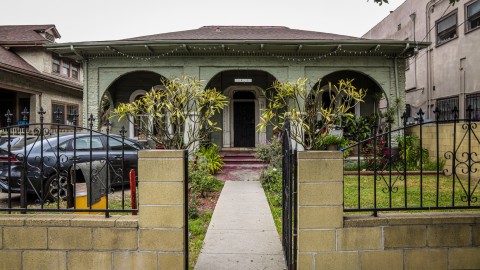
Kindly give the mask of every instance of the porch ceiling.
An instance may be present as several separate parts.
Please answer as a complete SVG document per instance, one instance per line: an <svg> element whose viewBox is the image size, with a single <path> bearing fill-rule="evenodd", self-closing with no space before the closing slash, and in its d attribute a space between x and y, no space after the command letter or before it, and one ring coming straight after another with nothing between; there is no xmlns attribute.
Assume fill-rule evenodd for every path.
<svg viewBox="0 0 480 270"><path fill-rule="evenodd" d="M78 60L97 56L106 57L112 57L121 54L140 56L153 56L165 54L172 56L202 56L206 55L227 56L237 55L242 56L259 56L273 54L288 56L312 56L334 52L338 55L351 54L356 52L371 55L409 56L413 54L415 47L419 50L428 47L430 43L424 42L401 41L391 40L222 40L158 40L156 41L109 41L54 44L46 45L47 49L63 56Z"/></svg>

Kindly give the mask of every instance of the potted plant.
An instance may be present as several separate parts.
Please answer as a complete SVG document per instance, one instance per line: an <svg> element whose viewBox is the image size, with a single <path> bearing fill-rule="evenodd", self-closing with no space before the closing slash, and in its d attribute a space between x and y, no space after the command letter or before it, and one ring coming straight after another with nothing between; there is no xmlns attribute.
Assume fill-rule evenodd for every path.
<svg viewBox="0 0 480 270"><path fill-rule="evenodd" d="M342 137L334 135L327 135L325 136L321 136L318 141L317 146L316 148L320 149L324 149L330 151L337 151L344 141L345 139Z"/></svg>

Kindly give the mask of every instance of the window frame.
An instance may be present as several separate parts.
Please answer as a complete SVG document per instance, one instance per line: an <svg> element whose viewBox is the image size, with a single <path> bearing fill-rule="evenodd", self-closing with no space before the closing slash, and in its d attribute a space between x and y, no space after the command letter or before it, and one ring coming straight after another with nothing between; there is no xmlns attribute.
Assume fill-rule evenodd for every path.
<svg viewBox="0 0 480 270"><path fill-rule="evenodd" d="M55 74L59 74L60 76L61 72L61 69L62 63L61 59L55 56L52 56L52 73ZM58 68L56 72L54 66L58 66ZM56 63L57 62L59 63Z"/></svg>
<svg viewBox="0 0 480 270"><path fill-rule="evenodd" d="M74 79L79 80L80 70L80 66L76 63L71 63L70 72L70 77ZM74 77L74 70L76 74Z"/></svg>
<svg viewBox="0 0 480 270"><path fill-rule="evenodd" d="M61 75L65 76L66 77L71 77L71 65L70 63L66 61L62 61L61 70ZM66 70L66 73L64 73L64 70Z"/></svg>
<svg viewBox="0 0 480 270"><path fill-rule="evenodd" d="M469 103L474 99L478 99L478 106L474 106L472 107L473 111L472 120L478 121L479 119L480 121L480 92L474 92L476 93L472 93L466 94L465 99L465 116L466 120L468 118L468 114L467 110L469 105L473 105ZM478 113L478 117L474 116Z"/></svg>
<svg viewBox="0 0 480 270"><path fill-rule="evenodd" d="M480 0L473 0L468 2L464 5L465 15L465 34L467 34L476 30L480 28L480 25L475 27L476 28L469 29L469 23L468 10L469 6L470 6L474 4L479 4L480 6ZM480 13L479 15L478 14L480 20Z"/></svg>
<svg viewBox="0 0 480 270"><path fill-rule="evenodd" d="M448 121L446 122L452 121L454 120L453 116L452 115L451 112L456 105L458 111L459 109L459 96L457 96L459 95L453 96L436 99L435 105L435 109L439 108L439 102L447 102L453 99L456 104L452 107L450 111L445 111L440 113L438 119L435 120L440 121ZM452 116L452 117L446 117L444 116L449 115Z"/></svg>
<svg viewBox="0 0 480 270"><path fill-rule="evenodd" d="M440 46L458 38L459 35L458 30L458 11L456 8L455 10L440 18L435 22L435 35L436 47ZM451 38L443 40L444 41L439 41L439 38L438 25L442 22L446 20L451 16L455 16L455 23L454 27L455 31L455 36ZM446 30L442 31L445 32Z"/></svg>
<svg viewBox="0 0 480 270"><path fill-rule="evenodd" d="M81 65L75 62L66 60L56 55L52 54L52 74L67 78L71 78L78 81L80 78L80 73ZM66 65L68 75L63 72L64 66L64 65ZM76 76L73 76L73 71L74 67L76 70ZM58 70L57 73L54 69L54 66L58 66ZM58 63L54 62L57 61Z"/></svg>
<svg viewBox="0 0 480 270"><path fill-rule="evenodd" d="M69 114L69 106L77 108L76 109L77 114L79 114L79 110L80 106L78 104L70 103L54 100L52 100L51 103L51 107L52 111L51 113L52 117L51 122L55 124L56 124L55 116L54 112L56 111L53 108L54 105L59 106L63 106L63 112L62 119L60 122L61 125L72 125L74 124L70 122L68 118ZM78 122L77 125L79 125Z"/></svg>

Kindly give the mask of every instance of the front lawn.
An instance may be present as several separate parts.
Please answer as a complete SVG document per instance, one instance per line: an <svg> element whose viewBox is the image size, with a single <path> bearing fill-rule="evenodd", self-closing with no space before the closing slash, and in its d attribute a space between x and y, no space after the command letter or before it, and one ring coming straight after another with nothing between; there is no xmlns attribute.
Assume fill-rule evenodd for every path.
<svg viewBox="0 0 480 270"><path fill-rule="evenodd" d="M406 187L407 207L421 207L420 198L423 198L422 203L424 207L435 207L437 204L437 175L424 175L422 178L422 184L420 175L407 175ZM405 181L403 181L403 175L392 175L391 179L389 175L377 175L377 208L405 207ZM358 208L358 184L359 180L357 175L344 175L344 205L345 209ZM374 208L374 175L362 175L360 178L360 208ZM452 206L452 176L440 175L438 181L438 206L443 207ZM455 206L467 206L465 199L466 192L464 190L468 189L468 179L462 179L461 184L458 179L455 182ZM480 201L475 201L470 205L480 206ZM480 193L477 186L477 190L473 195L478 197ZM472 178L471 191L475 186L475 182ZM389 192L389 186L391 186L392 193ZM422 197L420 195L422 189Z"/></svg>

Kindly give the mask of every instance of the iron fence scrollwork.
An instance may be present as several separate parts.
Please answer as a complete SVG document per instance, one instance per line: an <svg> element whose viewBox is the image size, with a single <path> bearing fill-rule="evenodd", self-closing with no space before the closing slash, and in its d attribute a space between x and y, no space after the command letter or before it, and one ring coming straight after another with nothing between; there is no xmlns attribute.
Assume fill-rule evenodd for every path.
<svg viewBox="0 0 480 270"><path fill-rule="evenodd" d="M431 210L464 209L480 209L480 203L478 199L480 180L480 160L478 153L480 146L478 123L474 118L474 110L470 107L466 108L466 117L460 120L458 107L454 107L450 112L443 112L437 107L433 112L435 119L425 119L425 113L420 109L417 113L416 123L407 123L407 115L403 113L401 126L393 130L390 124L381 132L375 131L369 139L361 140L357 132L356 144L342 150L347 151L354 147L355 157L345 158L345 164L349 164L349 171L345 171L345 188L349 188L347 196L355 189L355 198L344 198L344 212L372 212L375 216L380 211ZM445 114L450 114L449 120L443 120ZM429 155L435 155L432 160ZM349 187L356 184L355 188ZM356 163L352 168L352 162Z"/></svg>

